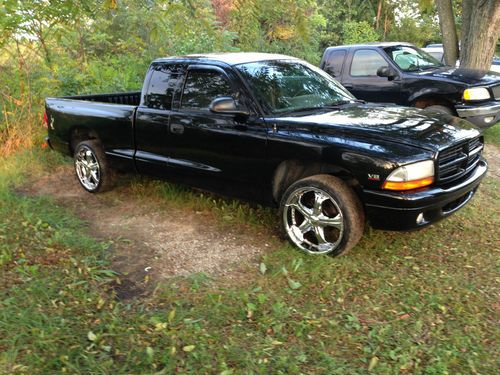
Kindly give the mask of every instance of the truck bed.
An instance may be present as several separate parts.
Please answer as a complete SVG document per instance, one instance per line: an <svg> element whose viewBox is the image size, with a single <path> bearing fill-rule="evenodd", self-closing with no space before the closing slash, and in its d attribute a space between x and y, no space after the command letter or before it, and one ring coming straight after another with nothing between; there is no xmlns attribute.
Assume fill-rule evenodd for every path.
<svg viewBox="0 0 500 375"><path fill-rule="evenodd" d="M98 136L104 146L105 153L111 158L125 159L132 162L134 151L134 114L140 103L141 91L134 92L88 95L84 95L50 98L46 98L46 112L49 119L49 134L51 147L71 156L76 143L80 138Z"/></svg>
<svg viewBox="0 0 500 375"><path fill-rule="evenodd" d="M128 105L137 106L140 104L140 99L141 91L136 91L132 92L114 93L105 94L87 95L83 95L60 97L63 99L79 100L97 102Z"/></svg>

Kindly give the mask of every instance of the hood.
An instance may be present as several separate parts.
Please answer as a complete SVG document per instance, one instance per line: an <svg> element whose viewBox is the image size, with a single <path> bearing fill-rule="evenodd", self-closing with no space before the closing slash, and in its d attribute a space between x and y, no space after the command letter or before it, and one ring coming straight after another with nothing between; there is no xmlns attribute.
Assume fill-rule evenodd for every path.
<svg viewBox="0 0 500 375"><path fill-rule="evenodd" d="M469 86L488 86L498 84L500 84L500 73L491 71L460 68L443 67L438 69L414 74L420 77L430 77L442 79L445 79L463 84Z"/></svg>
<svg viewBox="0 0 500 375"><path fill-rule="evenodd" d="M479 131L470 123L460 118L444 114L434 114L420 109L386 105L364 104L362 105L351 105L342 107L338 110L300 116L292 116L273 119L276 123L285 122L291 126L309 125L306 127L316 133L328 135L351 134L357 137L375 139L409 145L432 151L438 151L464 140L479 136Z"/></svg>

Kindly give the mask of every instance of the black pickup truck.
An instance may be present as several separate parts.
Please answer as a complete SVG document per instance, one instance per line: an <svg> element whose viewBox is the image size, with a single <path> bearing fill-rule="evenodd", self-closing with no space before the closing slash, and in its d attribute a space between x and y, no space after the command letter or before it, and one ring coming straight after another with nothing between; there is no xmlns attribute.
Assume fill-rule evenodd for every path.
<svg viewBox="0 0 500 375"><path fill-rule="evenodd" d="M392 103L443 112L464 118L473 123L481 129L491 127L500 121L500 74L496 72L454 68L446 66L429 54L407 43L385 42L387 43L371 43L359 45L347 45L330 47L325 50L320 67L336 79L356 97L367 101Z"/></svg>
<svg viewBox="0 0 500 375"><path fill-rule="evenodd" d="M153 175L236 196L251 196L280 206L280 221L284 232L293 245L309 253L338 255L352 248L362 236L366 216L373 227L397 230L417 229L450 215L465 205L473 196L487 170L487 165L482 156L483 140L478 130L466 121L444 114L431 115L419 109L361 103L325 72L301 60L286 56L255 53L231 53L186 56L154 60L149 69L141 92L46 99L47 141L52 148L74 157L76 175L83 188L93 193L110 189L114 169Z"/></svg>

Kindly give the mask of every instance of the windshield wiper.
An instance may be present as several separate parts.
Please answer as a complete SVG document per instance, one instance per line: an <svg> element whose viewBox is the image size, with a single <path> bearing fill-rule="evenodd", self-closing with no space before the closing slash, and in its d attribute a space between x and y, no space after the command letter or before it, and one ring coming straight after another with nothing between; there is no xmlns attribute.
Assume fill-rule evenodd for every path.
<svg viewBox="0 0 500 375"><path fill-rule="evenodd" d="M407 70L410 72L419 72L432 69L436 69L441 67L444 65L428 65L430 66L423 67L419 67L415 69Z"/></svg>
<svg viewBox="0 0 500 375"><path fill-rule="evenodd" d="M366 101L358 99L351 99L349 100L343 100L336 102L333 103L328 106L340 106L353 103L366 103Z"/></svg>

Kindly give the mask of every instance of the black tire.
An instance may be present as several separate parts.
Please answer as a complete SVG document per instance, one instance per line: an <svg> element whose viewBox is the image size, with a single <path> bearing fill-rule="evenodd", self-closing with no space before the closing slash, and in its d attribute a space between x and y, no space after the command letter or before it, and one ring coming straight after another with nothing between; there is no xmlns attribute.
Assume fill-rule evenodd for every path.
<svg viewBox="0 0 500 375"><path fill-rule="evenodd" d="M316 175L299 180L294 183L286 190L281 199L279 211L282 231L291 244L308 253L315 254L327 254L333 256L338 256L346 253L358 243L363 233L365 220L364 209L357 195L345 182L338 178L330 175Z"/></svg>
<svg viewBox="0 0 500 375"><path fill-rule="evenodd" d="M99 141L95 140L86 140L81 142L75 147L74 158L75 171L76 177L82 187L89 192L93 193L104 192L112 189L114 182L114 172L109 166L105 154Z"/></svg>
<svg viewBox="0 0 500 375"><path fill-rule="evenodd" d="M450 108L442 105L432 105L425 108L426 111L436 113L441 113L448 114L453 116L454 115L454 111Z"/></svg>

